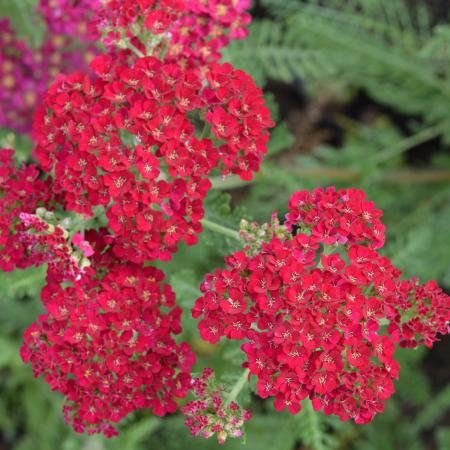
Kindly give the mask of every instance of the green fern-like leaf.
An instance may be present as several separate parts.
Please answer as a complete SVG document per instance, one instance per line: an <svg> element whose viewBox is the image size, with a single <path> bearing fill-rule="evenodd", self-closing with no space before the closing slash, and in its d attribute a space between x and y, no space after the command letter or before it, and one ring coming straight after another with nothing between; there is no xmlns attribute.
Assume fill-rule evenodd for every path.
<svg viewBox="0 0 450 450"><path fill-rule="evenodd" d="M22 332L43 310L42 305L39 299L41 289L45 282L45 266L37 268L32 268L25 270L19 270L9 273L0 272L0 283L3 287L2 296L0 296L0 306L2 313L0 316L0 326L3 333L13 333Z"/></svg>
<svg viewBox="0 0 450 450"><path fill-rule="evenodd" d="M298 437L301 441L304 444L313 450L331 450L337 447L337 438L327 431L327 426L325 417L321 412L315 412L309 399L302 402L302 410L297 417L298 428L297 429Z"/></svg>
<svg viewBox="0 0 450 450"><path fill-rule="evenodd" d="M431 46L442 48L442 37L437 45L430 23L430 18L424 7L418 7L412 13L402 0L334 0L325 3L311 0L305 2L289 0L286 5L280 0L272 0L264 2L279 18L278 22L260 21L253 24L248 41L235 43L226 51L226 58L254 75L261 84L269 78L289 82L300 77L310 82L319 82L320 88L337 80L350 88L363 88L375 99L394 108L400 112L423 116L429 124L440 125L441 133L445 133L450 117L448 106L450 99L450 78L442 68L444 64L438 53L428 50Z"/></svg>
<svg viewBox="0 0 450 450"><path fill-rule="evenodd" d="M224 51L224 60L230 61L236 66L248 72L258 84L264 85L267 79L273 79L288 82L299 76L306 76L312 74L317 77L322 73L332 73L333 69L319 53L304 48L293 30L282 23L273 22L268 19L254 22L250 27L250 35L246 41L236 41Z"/></svg>
<svg viewBox="0 0 450 450"><path fill-rule="evenodd" d="M428 401L424 409L420 413L417 417L413 424L411 424L411 428L416 434L431 427L437 423L438 419L444 415L446 411L450 410L450 384L436 396Z"/></svg>
<svg viewBox="0 0 450 450"><path fill-rule="evenodd" d="M438 444L438 449L441 450L447 450L450 446L450 428L448 427L442 427L437 430L436 436L436 440Z"/></svg>

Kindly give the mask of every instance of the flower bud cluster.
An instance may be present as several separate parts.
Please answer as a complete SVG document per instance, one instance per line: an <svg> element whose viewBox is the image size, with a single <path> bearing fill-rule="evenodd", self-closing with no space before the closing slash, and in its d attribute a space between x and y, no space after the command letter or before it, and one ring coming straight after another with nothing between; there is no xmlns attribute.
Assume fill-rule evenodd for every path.
<svg viewBox="0 0 450 450"><path fill-rule="evenodd" d="M240 236L246 247L245 249L247 254L257 253L260 249L263 243L267 243L271 241L271 239L275 237L281 239L285 239L289 237L290 233L283 224L280 224L277 213L273 213L270 222L260 225L256 222L249 222L244 219L241 220L240 225Z"/></svg>
<svg viewBox="0 0 450 450"><path fill-rule="evenodd" d="M238 438L243 436L243 427L245 422L251 418L251 412L243 409L234 401L227 402L225 385L216 382L214 373L212 369L206 368L200 377L193 378L191 382L191 391L197 399L186 404L181 411L186 416L185 423L188 427L194 436L202 436L208 439L215 434L219 444L224 444L228 437Z"/></svg>

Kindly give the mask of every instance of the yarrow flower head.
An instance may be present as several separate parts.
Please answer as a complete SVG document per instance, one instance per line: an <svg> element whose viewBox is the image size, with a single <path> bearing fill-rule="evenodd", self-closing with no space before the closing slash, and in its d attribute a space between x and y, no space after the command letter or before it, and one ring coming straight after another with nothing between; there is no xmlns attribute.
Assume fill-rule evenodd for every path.
<svg viewBox="0 0 450 450"><path fill-rule="evenodd" d="M243 427L245 422L251 418L251 412L243 409L234 401L227 401L226 390L225 385L216 383L214 372L210 368L205 369L200 377L193 378L191 382L191 390L197 399L186 404L182 409L182 413L186 416L185 423L188 427L194 436L201 436L205 438L209 438L215 434L219 444L224 444L228 437L238 438L243 436Z"/></svg>
<svg viewBox="0 0 450 450"><path fill-rule="evenodd" d="M311 233L313 241L328 244L340 243L338 244L366 243L372 248L379 248L384 245L385 235L385 227L381 222L382 211L375 209L374 202L366 200L364 191L354 189L342 189L338 191L332 186L326 189L320 188L315 189L311 192L307 191L302 191L294 193L289 201L289 211L286 217L286 225L292 232L296 227L302 232Z"/></svg>
<svg viewBox="0 0 450 450"><path fill-rule="evenodd" d="M251 21L251 16L246 11L250 6L250 0L165 0L159 1L151 0L133 1L112 0L105 2L96 17L97 35L105 34L104 41L108 47L120 46L124 39L129 40L140 51L145 54L151 54L185 68L195 69L202 77L210 64L219 60L221 56L220 50L228 45L231 39L243 39L248 33L246 27Z"/></svg>
<svg viewBox="0 0 450 450"><path fill-rule="evenodd" d="M421 344L432 345L438 333L447 333L450 316L450 298L433 282L420 287L416 281L403 281L399 270L370 247L382 243L382 235L374 232L385 229L377 219L382 213L373 209L373 204L364 202L362 191L330 191L331 203L322 203L313 210L310 192L296 192L289 203L296 211L287 216L298 226L297 235L289 237L275 236L267 243L263 242L258 253L250 247L225 258L226 268L208 275L200 288L204 294L195 303L192 316L203 319L199 322L200 335L208 342L217 343L221 337L246 341L242 347L247 356L246 366L257 379L258 394L263 398L275 397L275 407L280 410L286 408L292 413L300 412L302 400L309 397L315 409L323 409L326 414L336 414L343 420L353 419L357 423L367 423L383 409L384 401L394 393L393 381L398 377L399 365L393 358L396 344L413 347ZM325 193L316 190L313 195L322 199ZM355 228L347 226L348 219L357 224ZM306 218L305 225L301 220L303 214ZM368 209L371 216L363 214Z"/></svg>
<svg viewBox="0 0 450 450"><path fill-rule="evenodd" d="M43 376L52 389L63 393L66 399L64 410L65 419L77 432L102 433L110 437L118 433L114 425L131 412L143 408L151 408L157 416L174 412L177 408L176 398L184 397L190 388L190 371L194 361L194 355L186 343L177 344L172 336L181 332L180 321L181 309L175 306L175 295L169 286L162 283L164 274L158 269L114 262L114 257L102 250L104 243L103 236L95 236L91 234L91 242L96 250L96 259L82 278L66 286L53 279L49 280L42 292L42 298L46 311L25 333L24 342L21 352L23 360L32 364L35 376Z"/></svg>
<svg viewBox="0 0 450 450"><path fill-rule="evenodd" d="M211 185L208 176L218 164L224 173L233 172L249 179L258 168L266 150L267 130L272 124L260 90L245 73L233 69L229 64L212 66L208 75L208 84L201 84L193 72L149 57L139 59L133 67L115 61L110 55L95 59L92 66L97 75L95 79L79 74L60 77L46 95L43 106L36 115L35 128L38 143L36 154L43 170L56 172L54 191L63 197L67 209L88 215L92 214L92 206L100 205L106 208L110 227L114 235L113 247L117 256L138 263L151 259L168 259L182 239L191 244L196 243L196 233L201 232L202 202ZM197 135L192 120L211 125L215 141Z"/></svg>

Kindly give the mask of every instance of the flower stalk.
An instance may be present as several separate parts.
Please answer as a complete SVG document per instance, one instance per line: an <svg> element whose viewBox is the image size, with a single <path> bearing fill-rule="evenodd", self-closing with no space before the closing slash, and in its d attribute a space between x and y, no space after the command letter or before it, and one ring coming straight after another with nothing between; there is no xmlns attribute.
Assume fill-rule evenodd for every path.
<svg viewBox="0 0 450 450"><path fill-rule="evenodd" d="M248 368L243 371L241 375L234 385L228 396L226 400L226 404L228 405L232 402L236 400L239 394L245 385L248 381L249 374L249 370Z"/></svg>
<svg viewBox="0 0 450 450"><path fill-rule="evenodd" d="M223 235L240 241L241 240L239 232L206 219L201 220L203 227L210 230Z"/></svg>

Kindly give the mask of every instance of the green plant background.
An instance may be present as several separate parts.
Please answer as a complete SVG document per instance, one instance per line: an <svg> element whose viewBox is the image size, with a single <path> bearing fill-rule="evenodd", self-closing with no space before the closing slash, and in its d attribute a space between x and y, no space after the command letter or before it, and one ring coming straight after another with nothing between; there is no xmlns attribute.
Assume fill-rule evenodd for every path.
<svg viewBox="0 0 450 450"><path fill-rule="evenodd" d="M273 131L267 159L252 183L217 178L207 202L207 218L237 229L241 216L266 222L275 209L282 217L292 191L330 185L362 187L383 211L389 237L383 250L408 276L417 275L424 281L434 278L450 292L450 28L447 9L437 2L396 0L260 0L254 9L255 17L248 40L231 44L223 57L251 74L264 88L277 125ZM432 350L423 349L399 351L397 355L402 367L396 394L386 402L386 411L367 426L357 426L314 412L307 402L298 416L276 413L270 403L256 399L250 386L240 396L241 402L255 412L247 427L245 448L240 440L229 441L223 448L257 450L347 450L450 450L450 339L445 339ZM180 450L220 448L215 440L191 439L179 413L161 420L142 410L128 417L121 425L121 437L110 439L77 435L64 425L61 412L62 395L50 391L42 379L33 379L31 367L23 365L18 354L23 331L42 310L38 296L45 275L42 268L0 275L0 450ZM196 247L182 248L170 263L161 264L178 294L178 301L185 309L183 338L187 339L198 354L197 370L210 365L230 384L239 376L242 355L237 344L208 345L201 341L189 313L204 274L222 264L223 256L237 247L232 241L205 231ZM43 27L30 12L35 0L0 0L0 16L9 15L23 38L38 43ZM14 142L21 159L30 159L30 142L8 130L0 130L1 146Z"/></svg>

